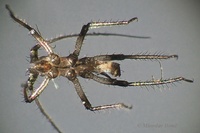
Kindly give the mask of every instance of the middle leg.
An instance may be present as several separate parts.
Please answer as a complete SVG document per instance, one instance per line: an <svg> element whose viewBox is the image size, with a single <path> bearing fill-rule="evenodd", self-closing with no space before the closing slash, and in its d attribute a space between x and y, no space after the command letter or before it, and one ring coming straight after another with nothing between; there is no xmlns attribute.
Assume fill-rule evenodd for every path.
<svg viewBox="0 0 200 133"><path fill-rule="evenodd" d="M71 80L73 83L77 93L79 96L82 102L86 109L93 111L95 111L107 109L114 108L124 108L131 109L132 107L133 106L128 106L123 103L110 104L106 105L102 105L93 107L87 98L84 92L83 91L83 90L77 78L73 78L75 79Z"/></svg>
<svg viewBox="0 0 200 133"><path fill-rule="evenodd" d="M91 28L98 28L106 26L122 25L126 25L134 21L135 20L137 20L136 16L135 18L133 18L127 21L122 21L106 22L91 22L86 25L83 26L79 35L76 41L74 53L73 51L73 56L74 54L77 58L78 57L83 43L83 41L85 37L86 36L89 29L89 28L93 29Z"/></svg>

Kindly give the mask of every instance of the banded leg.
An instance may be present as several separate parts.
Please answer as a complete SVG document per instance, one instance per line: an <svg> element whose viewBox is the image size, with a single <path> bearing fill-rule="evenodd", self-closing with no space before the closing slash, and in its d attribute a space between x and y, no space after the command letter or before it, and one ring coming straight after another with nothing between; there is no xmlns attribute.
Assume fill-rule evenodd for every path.
<svg viewBox="0 0 200 133"><path fill-rule="evenodd" d="M77 39L75 47L75 52L74 50L73 55L77 56L78 58L83 42L83 41L85 37L86 36L89 29L89 28L93 29L91 28L98 28L106 26L122 25L126 25L130 23L135 20L137 20L136 16L135 18L133 18L127 21L122 21L106 22L93 22L86 24L88 25L83 25L83 26L79 35Z"/></svg>
<svg viewBox="0 0 200 133"><path fill-rule="evenodd" d="M30 51L30 63L33 63L38 60L38 50L41 46L38 44L34 46L33 46Z"/></svg>
<svg viewBox="0 0 200 133"><path fill-rule="evenodd" d="M54 53L53 52L53 51L51 47L49 46L48 41L47 41L44 39L43 38L37 31L25 22L22 20L16 17L12 10L10 9L9 5L6 5L6 9L8 10L10 15L12 19L24 27L29 30L31 35L39 42L39 46L40 44L43 48L44 46L44 48L48 54Z"/></svg>
<svg viewBox="0 0 200 133"><path fill-rule="evenodd" d="M80 98L82 102L86 109L93 111L108 109L113 108L124 108L131 109L132 107L133 106L128 106L122 103L118 103L114 104L104 105L92 107L91 103L90 103L85 94L83 91L83 90L77 78L73 78L75 79L71 80L73 83L75 87L76 91Z"/></svg>
<svg viewBox="0 0 200 133"><path fill-rule="evenodd" d="M165 59L174 58L178 58L178 55L161 55L151 54L145 55L141 54L135 55L130 55L118 54L114 54L112 55L102 55L94 56L95 61L96 60L105 61L118 60L133 59L148 60L146 59L151 60L156 60Z"/></svg>
<svg viewBox="0 0 200 133"><path fill-rule="evenodd" d="M30 102L29 103L35 100L44 90L48 84L50 80L48 77L46 77L37 89L33 90L30 96L27 95L27 90L26 89L24 90L26 102Z"/></svg>
<svg viewBox="0 0 200 133"><path fill-rule="evenodd" d="M108 76L104 77L98 76L92 73L87 73L87 75L83 78L87 78L92 79L97 82L108 85L113 85L125 87L130 86L150 86L159 85L168 84L181 81L184 81L192 83L193 81L194 80L187 79L183 77L179 77L166 79L162 79L154 80L145 81L129 82L124 80L120 80L114 79L107 75Z"/></svg>
<svg viewBox="0 0 200 133"><path fill-rule="evenodd" d="M37 73L31 73L30 72L29 77L26 83L23 85L21 86L25 89L23 89L24 97L25 102L32 102L29 97L30 97L30 94L31 96L34 90L33 89L33 85L35 82L39 74Z"/></svg>
<svg viewBox="0 0 200 133"><path fill-rule="evenodd" d="M38 72L34 71L33 72L30 68L28 71L29 71L29 77L27 81L23 86L24 88L24 96L25 102L30 102L29 100L29 96L32 95L32 94L34 90L33 91L33 86L39 74ZM32 47L30 51L30 63L32 63L38 60L38 50L40 47L40 45L36 45Z"/></svg>

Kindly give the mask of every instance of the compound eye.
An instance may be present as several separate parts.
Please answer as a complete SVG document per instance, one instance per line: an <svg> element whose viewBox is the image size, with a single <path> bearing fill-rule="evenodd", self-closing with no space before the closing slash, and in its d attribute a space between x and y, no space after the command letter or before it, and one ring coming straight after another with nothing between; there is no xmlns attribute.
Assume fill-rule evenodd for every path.
<svg viewBox="0 0 200 133"><path fill-rule="evenodd" d="M53 53L50 55L51 61L54 65L59 65L60 63L60 57L56 54Z"/></svg>

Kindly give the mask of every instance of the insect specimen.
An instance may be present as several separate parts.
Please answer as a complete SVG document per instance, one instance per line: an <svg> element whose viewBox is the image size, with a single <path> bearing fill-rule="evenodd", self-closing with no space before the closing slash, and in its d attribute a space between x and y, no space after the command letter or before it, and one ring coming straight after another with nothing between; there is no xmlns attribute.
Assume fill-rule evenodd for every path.
<svg viewBox="0 0 200 133"><path fill-rule="evenodd" d="M25 102L30 103L35 100L41 112L43 113L58 132L61 132L54 123L44 110L41 105L37 98L44 90L48 84L50 80L51 80L60 76L66 77L70 81L72 82L77 93L86 109L93 111L102 110L112 108L126 108L131 109L132 107L127 105L123 103L119 103L104 105L96 106L92 106L82 89L81 85L78 79L80 77L93 80L102 84L125 87L132 86L150 86L168 84L180 81L193 82L192 80L182 77L178 77L166 79L152 79L147 81L143 81L131 82L123 80L118 80L116 77L121 75L120 64L112 61L117 60L133 59L154 60L163 60L173 58L177 58L178 55L151 54L143 54L129 55L119 54L103 55L99 55L91 57L87 57L79 58L79 56L84 39L89 29L110 26L122 25L126 25L138 19L136 17L131 19L127 21L95 22L90 22L83 26L76 40L75 49L72 53L67 56L62 57L55 53L51 47L50 44L54 42L69 37L67 36L62 36L49 40L45 40L41 35L39 31L33 28L25 22L18 18L17 18L8 5L6 5L6 8L9 12L11 18L25 28L29 30L31 35L37 40L37 44L30 49L30 62L31 66L28 70L29 72L29 77L27 81L23 87L24 98ZM34 88L34 84L38 76L44 77L43 81L38 88ZM39 57L38 55L38 51L43 46L48 55Z"/></svg>

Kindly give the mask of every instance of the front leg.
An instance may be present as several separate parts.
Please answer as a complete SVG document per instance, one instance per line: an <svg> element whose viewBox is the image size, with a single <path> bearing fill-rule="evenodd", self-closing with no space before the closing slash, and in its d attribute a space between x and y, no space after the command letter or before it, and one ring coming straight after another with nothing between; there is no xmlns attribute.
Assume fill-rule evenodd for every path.
<svg viewBox="0 0 200 133"><path fill-rule="evenodd" d="M31 103L33 101L40 95L48 84L50 80L48 77L46 77L37 89L33 90L32 88L30 91L30 87L34 87L33 86L33 84L30 86L29 85L24 87L24 94L25 102ZM30 80L29 79L31 79L31 77L28 79L28 82L34 83ZM31 93L29 96L28 92L31 91Z"/></svg>
<svg viewBox="0 0 200 133"><path fill-rule="evenodd" d="M27 70L29 71L29 77L25 84L22 85L24 89L23 91L24 93L24 98L25 102L31 102L29 98L30 94L31 96L32 94L34 90L33 91L33 86L39 74L39 73L35 71L31 71L31 69ZM32 47L30 51L30 63L32 63L38 60L38 50L40 47L40 45L36 45Z"/></svg>
<svg viewBox="0 0 200 133"><path fill-rule="evenodd" d="M32 102L32 100L30 100L29 96L32 95L32 94L34 90L33 91L33 86L39 74L37 73L31 73L30 72L29 77L25 84L22 84L24 97L25 102Z"/></svg>
<svg viewBox="0 0 200 133"><path fill-rule="evenodd" d="M75 49L73 53L73 55L77 56L78 57L80 53L81 48L83 43L83 41L90 27L91 29L94 28L98 28L106 26L110 26L121 25L126 25L134 21L135 20L137 20L136 16L135 18L133 18L127 21L121 21L105 22L94 22L88 23L88 24L83 26L79 35L76 42Z"/></svg>
<svg viewBox="0 0 200 133"><path fill-rule="evenodd" d="M30 63L33 63L38 60L38 50L41 46L38 44L34 46L33 46L30 51Z"/></svg>

